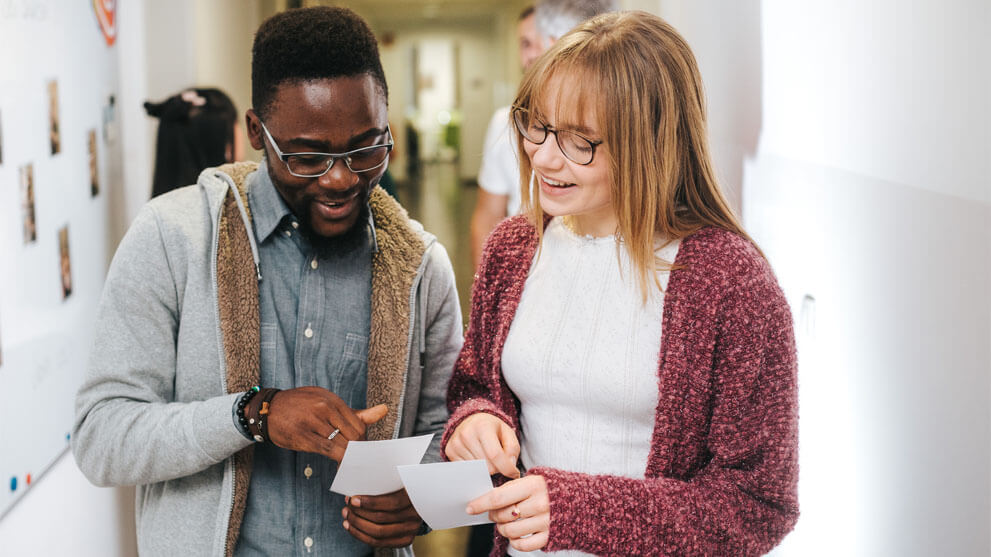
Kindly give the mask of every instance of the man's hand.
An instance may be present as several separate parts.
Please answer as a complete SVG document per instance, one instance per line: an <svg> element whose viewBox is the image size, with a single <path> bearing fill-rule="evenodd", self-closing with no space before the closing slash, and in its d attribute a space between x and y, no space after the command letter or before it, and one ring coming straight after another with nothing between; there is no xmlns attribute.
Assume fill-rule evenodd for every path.
<svg viewBox="0 0 991 557"><path fill-rule="evenodd" d="M403 547L411 544L422 523L422 519L413 507L405 490L403 489L392 493L378 496L354 496L346 499L346 506L342 509L343 527L355 538L374 547Z"/></svg>
<svg viewBox="0 0 991 557"><path fill-rule="evenodd" d="M266 429L271 442L280 447L292 450L321 454L339 462L343 456L349 440L365 440L366 426L376 422L386 415L387 407L383 404L368 409L354 411L340 397L326 389L311 386L281 391L271 399ZM335 430L340 430L332 439L328 439Z"/></svg>

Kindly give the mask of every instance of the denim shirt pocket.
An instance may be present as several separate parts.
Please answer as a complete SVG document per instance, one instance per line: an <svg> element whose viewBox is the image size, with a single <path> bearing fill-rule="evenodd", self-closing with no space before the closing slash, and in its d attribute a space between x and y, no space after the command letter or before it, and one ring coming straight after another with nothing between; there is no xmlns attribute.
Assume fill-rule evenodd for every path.
<svg viewBox="0 0 991 557"><path fill-rule="evenodd" d="M367 382L367 357L368 337L360 334L346 333L344 347L338 368L332 379L333 383L332 390L340 396L353 408L356 401L356 395L360 394L363 399L365 386Z"/></svg>
<svg viewBox="0 0 991 557"><path fill-rule="evenodd" d="M262 323L260 329L260 372L271 374L275 372L278 360L278 347L279 343L278 334L278 325L271 323Z"/></svg>

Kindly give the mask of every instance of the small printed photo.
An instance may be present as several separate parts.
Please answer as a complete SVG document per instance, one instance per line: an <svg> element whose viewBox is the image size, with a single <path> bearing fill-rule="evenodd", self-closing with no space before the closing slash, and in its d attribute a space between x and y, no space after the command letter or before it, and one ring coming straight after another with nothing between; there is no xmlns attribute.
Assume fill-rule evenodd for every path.
<svg viewBox="0 0 991 557"><path fill-rule="evenodd" d="M37 238L37 231L35 215L35 198L33 184L33 164L28 164L20 168L21 195L22 203L23 222L24 244L35 242Z"/></svg>
<svg viewBox="0 0 991 557"><path fill-rule="evenodd" d="M51 154L56 154L60 152L60 134L58 96L58 84L56 80L52 80L48 84L49 107L50 113L50 131L49 135L50 139Z"/></svg>
<svg viewBox="0 0 991 557"><path fill-rule="evenodd" d="M61 284L63 299L67 298L71 295L72 289L71 267L68 232L68 225L61 227L58 234L59 238Z"/></svg>
<svg viewBox="0 0 991 557"><path fill-rule="evenodd" d="M97 133L95 129L89 131L88 141L90 185L91 185L91 196L96 197L99 193L99 174L97 150Z"/></svg>

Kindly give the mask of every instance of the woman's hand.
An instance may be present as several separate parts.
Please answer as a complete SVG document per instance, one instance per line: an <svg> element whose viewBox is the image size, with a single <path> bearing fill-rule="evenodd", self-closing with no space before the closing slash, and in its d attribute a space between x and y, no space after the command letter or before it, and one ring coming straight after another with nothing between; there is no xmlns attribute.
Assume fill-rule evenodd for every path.
<svg viewBox="0 0 991 557"><path fill-rule="evenodd" d="M502 420L489 413L476 413L464 419L458 426L447 442L445 453L450 461L469 460L487 460L489 475L500 473L511 478L521 477L516 465L520 450L519 442L513 429Z"/></svg>
<svg viewBox="0 0 991 557"><path fill-rule="evenodd" d="M470 502L466 510L470 515L488 511L489 518L495 522L499 533L510 540L511 546L520 551L533 551L544 547L548 544L550 519L549 508L549 499L546 482L542 475L530 475L507 483Z"/></svg>

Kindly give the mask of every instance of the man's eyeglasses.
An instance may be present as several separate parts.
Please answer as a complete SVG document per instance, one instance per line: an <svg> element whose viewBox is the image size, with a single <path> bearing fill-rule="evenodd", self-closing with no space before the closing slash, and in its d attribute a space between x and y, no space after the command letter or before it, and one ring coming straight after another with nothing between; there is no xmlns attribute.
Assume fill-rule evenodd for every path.
<svg viewBox="0 0 991 557"><path fill-rule="evenodd" d="M311 178L322 176L330 170L338 159L342 159L351 172L358 173L367 172L378 168L385 164L394 145L390 130L386 127L386 134L389 139L387 143L363 147L339 154L312 152L283 153L274 140L264 123L259 120L262 128L279 159L285 163L289 173L296 177Z"/></svg>
<svg viewBox="0 0 991 557"><path fill-rule="evenodd" d="M548 125L532 114L526 108L514 107L512 111L513 119L516 127L526 140L538 145L543 144L547 137L548 133L555 133L556 142L563 155L573 162L580 165L587 165L592 162L596 147L604 142L589 139L576 132L568 130L556 129Z"/></svg>

